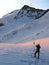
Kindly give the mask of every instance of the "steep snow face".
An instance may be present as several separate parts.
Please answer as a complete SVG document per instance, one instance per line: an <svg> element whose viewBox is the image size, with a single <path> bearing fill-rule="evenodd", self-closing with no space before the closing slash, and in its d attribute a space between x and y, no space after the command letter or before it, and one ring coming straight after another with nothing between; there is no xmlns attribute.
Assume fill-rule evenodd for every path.
<svg viewBox="0 0 49 65"><path fill-rule="evenodd" d="M40 26L44 26L46 27L44 28L49 27L49 10L44 16L39 19L35 20L40 24L42 25Z"/></svg>
<svg viewBox="0 0 49 65"><path fill-rule="evenodd" d="M41 30L39 35L37 35L37 38L48 37L49 37L49 10L44 16L37 20L35 21L39 23L37 24L40 24L42 28L42 30Z"/></svg>

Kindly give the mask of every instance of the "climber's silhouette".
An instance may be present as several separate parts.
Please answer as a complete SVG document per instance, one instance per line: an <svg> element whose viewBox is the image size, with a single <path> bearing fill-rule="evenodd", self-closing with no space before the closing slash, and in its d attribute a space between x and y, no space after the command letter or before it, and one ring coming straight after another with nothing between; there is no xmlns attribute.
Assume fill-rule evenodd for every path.
<svg viewBox="0 0 49 65"><path fill-rule="evenodd" d="M36 48L36 50L34 54L34 56L35 58L37 53L38 54L38 58L39 60L40 48L41 48L39 43L38 45L37 43Z"/></svg>

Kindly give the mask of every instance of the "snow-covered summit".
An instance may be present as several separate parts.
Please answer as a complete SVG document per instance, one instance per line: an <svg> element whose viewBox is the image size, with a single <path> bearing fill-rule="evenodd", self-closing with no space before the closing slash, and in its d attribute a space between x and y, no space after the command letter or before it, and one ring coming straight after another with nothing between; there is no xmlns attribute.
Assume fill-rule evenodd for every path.
<svg viewBox="0 0 49 65"><path fill-rule="evenodd" d="M24 5L17 14L14 18L16 18L14 19L20 18L24 16L26 16L30 18L35 19L39 18L41 15L42 14L43 14L45 10L39 9L34 8L27 5Z"/></svg>

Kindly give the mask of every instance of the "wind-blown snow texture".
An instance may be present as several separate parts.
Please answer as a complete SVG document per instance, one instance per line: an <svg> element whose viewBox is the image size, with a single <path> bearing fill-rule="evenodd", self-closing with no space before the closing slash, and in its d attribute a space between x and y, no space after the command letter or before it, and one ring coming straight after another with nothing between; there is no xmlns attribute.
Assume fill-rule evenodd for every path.
<svg viewBox="0 0 49 65"><path fill-rule="evenodd" d="M0 19L0 23L1 22L5 24L5 26L1 26L0 29L0 42L5 43L19 43L28 41L42 38L46 38L49 37L49 10L36 9L28 6L27 5L23 6L20 10L16 10L2 17L4 18ZM11 40L12 40L12 41L11 42Z"/></svg>

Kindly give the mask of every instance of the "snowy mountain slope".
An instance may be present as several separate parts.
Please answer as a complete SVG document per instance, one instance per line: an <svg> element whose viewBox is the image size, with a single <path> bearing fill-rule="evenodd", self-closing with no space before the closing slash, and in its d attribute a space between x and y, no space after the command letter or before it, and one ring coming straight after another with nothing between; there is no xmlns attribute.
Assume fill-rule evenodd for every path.
<svg viewBox="0 0 49 65"><path fill-rule="evenodd" d="M0 44L0 64L3 65L49 65L49 38L44 38L46 39L40 39L28 42L21 44L23 43L17 44L13 44L5 43L7 44L1 43ZM40 43L41 47L40 54L40 58L39 59L35 58L34 57L34 53L35 49L34 51L34 46L33 42L37 43L35 45L39 43Z"/></svg>
<svg viewBox="0 0 49 65"><path fill-rule="evenodd" d="M7 43L20 43L20 42L26 42L26 41L35 40L35 39L39 39L39 38L46 38L49 37L49 11L47 11L47 13L44 14L43 16L35 20L33 18L28 17L27 15L29 15L29 13L26 14L26 11L28 11L29 10L30 11L31 10L31 14L32 14L32 8L31 7L25 6L19 10L15 11L6 15L2 19L5 19L7 21L7 25L4 26L4 27L0 27L0 42L4 42L4 43L7 42ZM39 11L41 16L43 14L43 12L45 12L45 10L44 11L42 10L42 13L41 10L35 9L33 8L33 11L35 10L35 12L38 14L37 11ZM17 15L18 18L16 19L14 18ZM24 15L21 17L21 15ZM36 14L33 12L34 14ZM27 10L25 11L25 10ZM23 12L23 14L22 13ZM25 12L25 13L24 12ZM20 17L20 18L19 17ZM11 41L12 40L12 41Z"/></svg>
<svg viewBox="0 0 49 65"><path fill-rule="evenodd" d="M7 21L7 25L13 22L14 22L14 18L13 20L14 16L16 16L19 11L20 10L14 10L16 11L12 11L12 12L5 15L0 19L2 20L6 20L3 22Z"/></svg>

